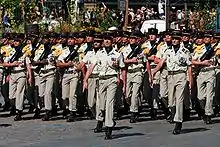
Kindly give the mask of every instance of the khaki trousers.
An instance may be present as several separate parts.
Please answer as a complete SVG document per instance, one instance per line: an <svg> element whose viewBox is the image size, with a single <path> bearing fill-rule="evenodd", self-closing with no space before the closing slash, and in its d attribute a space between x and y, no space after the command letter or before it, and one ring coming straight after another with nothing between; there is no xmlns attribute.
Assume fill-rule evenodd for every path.
<svg viewBox="0 0 220 147"><path fill-rule="evenodd" d="M4 98L2 92L3 78L3 69L0 68L0 104L3 106L5 103Z"/></svg>
<svg viewBox="0 0 220 147"><path fill-rule="evenodd" d="M215 105L218 105L219 107L220 103L220 89L219 91L220 87L220 68L216 68L215 72L216 70L216 80L215 93Z"/></svg>
<svg viewBox="0 0 220 147"><path fill-rule="evenodd" d="M95 105L96 115L96 120L103 120L103 118L99 118L101 115L101 111L99 107L99 101L100 101L98 92L99 90L99 79L97 78L89 78L88 81L88 94L87 99L88 105L90 109L93 109Z"/></svg>
<svg viewBox="0 0 220 147"><path fill-rule="evenodd" d="M68 72L68 74L64 73L62 81L62 99L64 100L69 99L69 110L72 111L77 111L76 104L77 106L77 97L76 92L78 81L78 73L73 73L69 74Z"/></svg>
<svg viewBox="0 0 220 147"><path fill-rule="evenodd" d="M39 95L40 97L44 97L44 105L46 110L52 110L52 94L53 86L55 75L54 71L51 71L47 73L40 73L40 78L39 91Z"/></svg>
<svg viewBox="0 0 220 147"><path fill-rule="evenodd" d="M157 72L153 78L153 83L152 94L151 107L155 109L157 109L160 107L158 105L159 101L160 87L160 72Z"/></svg>
<svg viewBox="0 0 220 147"><path fill-rule="evenodd" d="M9 99L15 99L15 103L17 111L18 110L23 110L24 96L25 87L26 79L26 71L22 72L16 73L11 73L9 83Z"/></svg>
<svg viewBox="0 0 220 147"><path fill-rule="evenodd" d="M176 111L174 119L175 122L182 122L183 120L183 108L184 92L186 87L187 81L186 73L178 73L180 74L168 75L168 95L169 107L172 107L176 106Z"/></svg>
<svg viewBox="0 0 220 147"><path fill-rule="evenodd" d="M114 106L115 96L117 88L117 76L106 79L100 79L99 82L99 96L100 100L99 103L100 109L101 111L105 111L105 114L102 113L102 118L104 114L105 122L105 126L108 127L113 127L114 123L113 120L114 110Z"/></svg>
<svg viewBox="0 0 220 147"><path fill-rule="evenodd" d="M199 100L204 100L206 101L205 108L205 115L213 115L213 100L215 92L214 90L215 86L216 79L215 77L216 73L215 75L215 70L209 70L211 71L201 72L200 72L197 78L198 97Z"/></svg>
<svg viewBox="0 0 220 147"><path fill-rule="evenodd" d="M140 101L140 92L142 84L143 78L143 72L139 71L137 72L132 73L128 72L127 74L126 91L126 100L130 102L130 112L138 112L138 108L139 108L141 102Z"/></svg>
<svg viewBox="0 0 220 147"><path fill-rule="evenodd" d="M168 98L168 71L165 69L164 68L161 72L160 77L160 98Z"/></svg>

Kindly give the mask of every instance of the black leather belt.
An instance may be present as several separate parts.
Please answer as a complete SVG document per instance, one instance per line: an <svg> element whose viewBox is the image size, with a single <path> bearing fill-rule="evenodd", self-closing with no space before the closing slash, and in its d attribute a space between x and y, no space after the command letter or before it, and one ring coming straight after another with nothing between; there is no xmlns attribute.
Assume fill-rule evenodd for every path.
<svg viewBox="0 0 220 147"><path fill-rule="evenodd" d="M69 71L66 71L63 73L68 74L72 74L77 72L73 70Z"/></svg>
<svg viewBox="0 0 220 147"><path fill-rule="evenodd" d="M210 71L215 69L215 67L212 67L208 68L203 68L199 71L201 72L205 72Z"/></svg>
<svg viewBox="0 0 220 147"><path fill-rule="evenodd" d="M21 70L12 70L11 73L15 73L13 74L24 72L27 70L23 69Z"/></svg>
<svg viewBox="0 0 220 147"><path fill-rule="evenodd" d="M186 73L186 71L180 71L182 70L178 71L168 71L168 75L174 75L184 73Z"/></svg>
<svg viewBox="0 0 220 147"><path fill-rule="evenodd" d="M104 80L109 79L115 77L117 77L117 75L106 75L104 76L100 76L99 79Z"/></svg>
<svg viewBox="0 0 220 147"><path fill-rule="evenodd" d="M142 72L142 68L137 68L133 69L128 69L128 71L129 73Z"/></svg>
<svg viewBox="0 0 220 147"><path fill-rule="evenodd" d="M90 78L99 78L98 74L93 74L88 77Z"/></svg>
<svg viewBox="0 0 220 147"><path fill-rule="evenodd" d="M51 72L51 71L55 71L55 69L49 69L45 70L41 70L41 73L45 74Z"/></svg>

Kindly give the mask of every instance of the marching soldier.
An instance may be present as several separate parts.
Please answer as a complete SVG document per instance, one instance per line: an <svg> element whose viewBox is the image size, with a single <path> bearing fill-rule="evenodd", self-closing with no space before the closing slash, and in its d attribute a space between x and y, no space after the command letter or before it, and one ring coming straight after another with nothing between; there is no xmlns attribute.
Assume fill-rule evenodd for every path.
<svg viewBox="0 0 220 147"><path fill-rule="evenodd" d="M139 107L141 104L140 94L141 92L141 87L143 79L143 74L145 70L148 72L150 81L151 83L151 74L150 67L149 63L146 58L146 54L144 54L144 52L137 43L137 32L132 32L129 39L129 45L125 46L122 51L123 57L124 55L124 61L127 67L126 89L126 99L130 105L130 110L131 114L130 123L134 123L136 122L138 117ZM144 69L144 64L146 64L146 69Z"/></svg>
<svg viewBox="0 0 220 147"><path fill-rule="evenodd" d="M103 42L104 47L98 52L96 58L92 59L91 64L89 68L85 78L84 79L84 85L88 85L87 82L88 78L92 72L95 66L99 66L99 100L100 98L99 104L101 112L101 116L102 120L97 120L99 121L103 121L105 122L106 130L105 135L106 133L105 139L111 139L112 137L112 130L115 125L113 118L115 96L117 88L117 83L120 69L125 67L125 65L123 61L123 56L119 53L114 50L112 44L112 40L111 36L108 35L110 34L105 34L104 39L104 44ZM125 79L125 74L123 71L123 79Z"/></svg>
<svg viewBox="0 0 220 147"><path fill-rule="evenodd" d="M148 59L150 63L151 67L151 69L156 67L156 63L154 62L155 56L157 52L157 47L161 40L157 40L158 30L153 28L149 28L151 29L148 29L149 38L147 42L143 43L141 47L147 53ZM157 111L159 107L158 105L159 97L159 87L160 73L158 72L154 77L153 81L153 85L151 86L150 86L152 91L152 95L150 99L150 103L151 109L150 114L152 119L157 119ZM147 87L149 87L148 85Z"/></svg>
<svg viewBox="0 0 220 147"><path fill-rule="evenodd" d="M78 66L77 66L79 62L77 50L78 49L77 46L74 46L75 43L74 34L70 33L67 42L67 46L63 48L62 52L59 56L57 60L57 67L61 69L63 71L62 82L62 102L63 116L66 117L68 112L67 112L66 108L68 108L70 113L67 119L67 122L72 122L76 120L76 115L77 107L76 109L77 103L77 97L76 93L79 76L79 74L78 70L79 70Z"/></svg>
<svg viewBox="0 0 220 147"><path fill-rule="evenodd" d="M188 72L190 87L191 87L192 78L191 57L189 50L180 45L181 37L181 33L179 32L173 32L172 35L172 46L167 49L162 59L159 63L156 68L151 71L153 75L163 67L164 63L166 63L168 72L168 97L171 102L172 100L174 104L175 102L176 110L175 116L174 118L174 122L176 122L175 129L174 127L173 134L177 134L181 133L183 118L183 108L184 92L186 87L187 81L186 83L187 77L187 70Z"/></svg>
<svg viewBox="0 0 220 147"><path fill-rule="evenodd" d="M18 121L22 120L22 113L23 109L24 95L25 87L26 77L28 78L28 82L31 86L32 82L32 77L30 65L30 60L28 56L29 52L28 50L22 50L24 46L24 41L21 43L22 36L18 35L17 38L14 39L14 43L12 48L10 48L10 52L9 50L4 57L4 61L3 66L8 70L10 74L9 87L9 99L14 100L17 112L17 114L15 118L14 117L14 121Z"/></svg>
<svg viewBox="0 0 220 147"><path fill-rule="evenodd" d="M200 105L202 111L201 114L205 123L208 124L212 123L211 121L211 117L214 113L213 112L213 102L214 94L215 76L215 65L214 50L212 46L211 45L211 40L212 36L211 32L205 32L204 35L204 39L199 37L196 41L198 46L199 45L205 44L204 45L195 49L193 57L193 66L194 64L198 71L197 81L198 95L198 97Z"/></svg>
<svg viewBox="0 0 220 147"><path fill-rule="evenodd" d="M215 45L213 46L215 53L216 61L217 59L216 66L216 70L215 68L216 74L216 79L215 94L214 100L215 104L215 112L217 115L220 111L220 91L219 93L220 85L220 33L215 33L213 37L214 39L215 41L216 39Z"/></svg>
<svg viewBox="0 0 220 147"><path fill-rule="evenodd" d="M175 112L175 107L173 107L173 105L168 102L170 102L168 98L168 73L167 66L168 65L164 64L162 70L161 68L160 77L160 99L162 103L163 109L166 119L170 122L172 122L174 118ZM164 42L161 42L158 46L158 51L156 55L155 60L158 64L161 58L162 59L165 53L170 46L171 48L172 42L172 34L171 30L166 30L168 31L164 32ZM169 114L169 113L171 109L171 114ZM159 59L157 62L157 58Z"/></svg>
<svg viewBox="0 0 220 147"><path fill-rule="evenodd" d="M99 90L98 79L99 71L98 66L95 66L91 74L88 79L88 85L83 85L83 92L87 86L88 90L88 92L87 101L91 115L90 117L95 117L97 121L97 125L95 129L94 130L95 133L101 132L102 130L103 125L103 121L98 121L104 119L99 117L101 117L101 112L99 108L99 101L100 101L98 92ZM101 37L101 35L97 34L94 39L93 50L88 52L84 58L83 60L83 64L85 64L88 69L91 64L93 59L96 58L98 52L101 48L102 43L103 41ZM87 72L89 72L88 70Z"/></svg>

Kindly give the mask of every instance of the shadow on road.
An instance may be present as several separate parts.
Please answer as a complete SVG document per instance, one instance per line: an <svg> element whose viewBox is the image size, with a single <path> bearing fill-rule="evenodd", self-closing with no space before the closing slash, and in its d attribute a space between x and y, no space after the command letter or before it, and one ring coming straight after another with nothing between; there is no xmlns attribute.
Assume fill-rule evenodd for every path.
<svg viewBox="0 0 220 147"><path fill-rule="evenodd" d="M188 129L182 129L181 134L184 134L196 132L202 132L210 130L211 129L203 128L190 128Z"/></svg>
<svg viewBox="0 0 220 147"><path fill-rule="evenodd" d="M212 120L212 124L216 124L220 123L220 119L215 119L217 120Z"/></svg>
<svg viewBox="0 0 220 147"><path fill-rule="evenodd" d="M13 125L10 124L0 124L0 127L9 127Z"/></svg>
<svg viewBox="0 0 220 147"><path fill-rule="evenodd" d="M125 130L132 129L132 127L126 126L121 126L119 127L114 127L113 130Z"/></svg>
<svg viewBox="0 0 220 147"><path fill-rule="evenodd" d="M142 136L146 134L140 133L124 133L122 134L115 134L111 137L113 137L113 139L117 139L127 137L138 136Z"/></svg>

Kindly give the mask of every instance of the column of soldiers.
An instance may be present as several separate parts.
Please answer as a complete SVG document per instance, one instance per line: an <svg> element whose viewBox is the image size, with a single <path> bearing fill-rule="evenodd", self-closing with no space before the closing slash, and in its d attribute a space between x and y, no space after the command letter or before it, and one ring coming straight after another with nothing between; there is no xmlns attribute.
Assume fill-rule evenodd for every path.
<svg viewBox="0 0 220 147"><path fill-rule="evenodd" d="M19 121L23 119L24 100L27 99L30 106L29 112L34 112L33 119L41 118L41 113L46 112L41 120L46 121L52 120L55 115L57 115L58 107L62 112L63 118L70 122L77 121L86 111L86 116L90 119L97 119L97 125L94 130L95 134L103 131L105 125L105 139L111 139L113 127L116 125L115 119L121 119L125 115L130 114L130 123L135 123L139 121L139 117L142 110L144 100L150 107L150 111L149 115L153 121L158 119L158 113L160 108L163 112L165 117L169 123L176 123L172 134L180 134L183 121L189 120L191 110L195 109L201 119L207 124L212 124L212 117L218 113L220 102L220 95L217 89L219 88L220 50L220 34L208 31L191 33L193 31L187 30L180 31L172 30L158 33L158 29L150 28L147 34L143 34L138 31L125 31L113 30L102 33L95 32L92 30L87 31L63 33L59 34L52 32L46 32L40 35L32 33L30 34L3 34L1 40L1 61L0 72L1 92L5 100L4 110L9 110L11 116L15 116L14 120Z"/></svg>

